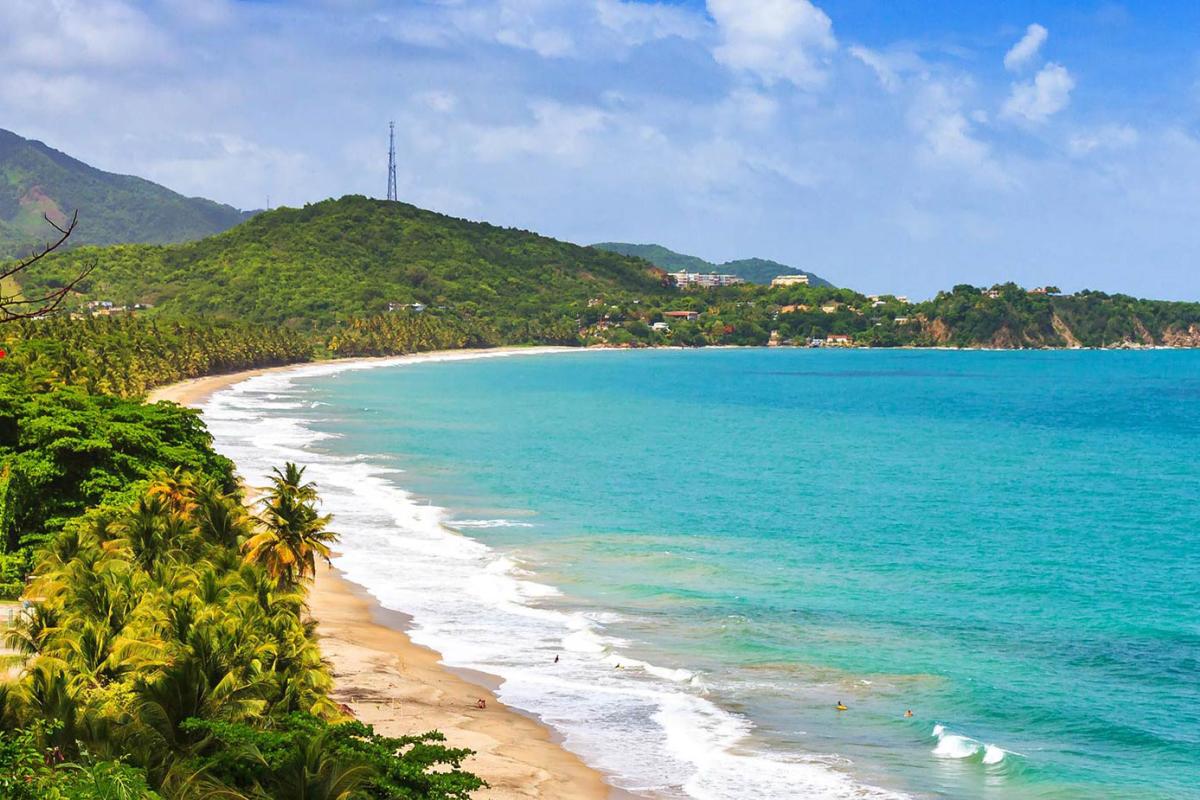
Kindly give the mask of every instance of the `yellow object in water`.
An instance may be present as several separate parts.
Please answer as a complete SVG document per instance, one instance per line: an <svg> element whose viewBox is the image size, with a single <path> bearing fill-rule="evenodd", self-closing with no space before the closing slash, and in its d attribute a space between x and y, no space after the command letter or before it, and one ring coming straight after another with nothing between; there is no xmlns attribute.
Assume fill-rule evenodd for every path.
<svg viewBox="0 0 1200 800"><path fill-rule="evenodd" d="M835 707L835 710L842 711L848 710L848 707L840 703Z"/></svg>

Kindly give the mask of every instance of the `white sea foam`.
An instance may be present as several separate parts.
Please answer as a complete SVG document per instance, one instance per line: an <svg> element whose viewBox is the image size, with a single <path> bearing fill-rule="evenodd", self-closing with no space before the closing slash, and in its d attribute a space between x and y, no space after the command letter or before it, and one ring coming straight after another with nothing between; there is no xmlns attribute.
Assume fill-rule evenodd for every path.
<svg viewBox="0 0 1200 800"><path fill-rule="evenodd" d="M511 558L449 528L472 525L447 521L446 512L396 487L391 470L364 456L340 457L311 449L322 438L300 419L278 416L282 407L311 401L296 378L403 363L399 360L320 365L255 377L215 394L203 410L219 451L232 458L250 485L264 485L272 468L289 459L308 465L307 477L319 484L325 511L333 513L343 552L335 561L349 579L367 588L385 607L407 613L413 618L412 640L439 651L448 665L485 671L504 679L498 694L506 704L535 713L562 733L566 744L627 789L712 800L771 797L898 799L901 795L856 783L837 758L806 757L763 751L752 746L750 721L723 710L707 699L699 676L679 665L656 665L630 656L627 643L604 629L620 617L608 611L568 611L552 606L558 589L537 581ZM469 355L438 356L438 360L458 360Z"/></svg>
<svg viewBox="0 0 1200 800"><path fill-rule="evenodd" d="M514 521L505 519L456 519L448 524L457 529L476 529L499 528L531 528L535 526L531 523Z"/></svg>

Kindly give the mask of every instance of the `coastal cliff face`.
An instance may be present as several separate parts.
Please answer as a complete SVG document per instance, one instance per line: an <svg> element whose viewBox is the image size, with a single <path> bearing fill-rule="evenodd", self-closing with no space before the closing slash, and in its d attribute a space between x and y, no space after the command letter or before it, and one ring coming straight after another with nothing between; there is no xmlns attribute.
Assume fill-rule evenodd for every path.
<svg viewBox="0 0 1200 800"><path fill-rule="evenodd" d="M1169 326L1156 335L1146 321L1136 315L1128 317L1122 331L1116 334L1108 330L1098 332L1079 332L1057 312L1050 315L1048 326L1041 324L1041 320L1029 320L1022 326L1006 319L989 332L984 334L954 326L941 317L930 318L917 317L923 339L928 346L1000 349L1053 349L1058 348L1077 349L1091 347L1110 349L1133 349L1155 347L1200 348L1200 324L1178 325Z"/></svg>
<svg viewBox="0 0 1200 800"><path fill-rule="evenodd" d="M1164 331L1161 344L1172 347L1193 348L1200 347L1200 325L1193 324L1184 329L1177 327L1170 328Z"/></svg>
<svg viewBox="0 0 1200 800"><path fill-rule="evenodd" d="M1052 315L1052 324L1055 331L1062 340L1066 347L1074 349L1083 347L1082 343L1077 339L1072 331L1057 313Z"/></svg>

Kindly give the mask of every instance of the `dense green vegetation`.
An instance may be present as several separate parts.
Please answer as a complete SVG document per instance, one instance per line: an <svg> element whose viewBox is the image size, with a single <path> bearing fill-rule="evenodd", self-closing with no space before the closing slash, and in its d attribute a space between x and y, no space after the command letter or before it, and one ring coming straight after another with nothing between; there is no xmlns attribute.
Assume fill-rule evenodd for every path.
<svg viewBox="0 0 1200 800"><path fill-rule="evenodd" d="M962 285L929 301L913 304L892 296L867 297L848 289L797 286L773 288L741 287L683 292L666 303L658 298L592 305L579 314L583 343L624 346L653 345L745 345L830 343L833 337L844 336L846 345L881 347L908 346L997 347L1129 347L1159 345L1200 346L1200 304L1141 300L1126 296L1087 292L1069 296L1029 291L1010 283L987 290ZM675 310L694 310L695 321L666 315Z"/></svg>
<svg viewBox="0 0 1200 800"><path fill-rule="evenodd" d="M31 292L64 280L83 262L93 260L99 265L82 287L81 299L110 300L120 305L153 304L155 313L285 324L298 328L321 328L349 318L382 313L390 307L413 303L446 307L461 319L527 318L607 290L654 294L667 292L662 274L646 262L561 242L522 231L452 218L403 204L350 196L295 209L283 208L259 215L234 229L199 242L169 246L127 245L101 249L83 248L55 258L22 281Z"/></svg>
<svg viewBox="0 0 1200 800"><path fill-rule="evenodd" d="M832 287L831 283L815 274L773 261L759 258L741 259L718 264L694 256L681 254L657 244L635 244L612 242L591 245L595 248L633 257L641 258L669 272L684 271L703 273L720 273L737 275L750 283L768 285L775 276L793 274L806 274L810 276L810 285L818 287Z"/></svg>
<svg viewBox="0 0 1200 800"><path fill-rule="evenodd" d="M90 259L99 264L72 302L77 311L87 300L154 306L138 314L160 322L203 318L218 342L200 348L215 360L191 359L185 370L175 354L176 377L230 368L237 364L354 355L385 355L430 349L542 343L609 346L674 345L804 344L838 335L859 346L1059 347L1200 343L1193 304L1144 301L1119 295L1034 293L1010 283L987 290L962 285L917 305L892 296L870 297L815 281L809 286L773 287L756 285L682 291L664 283L664 274L637 255L654 259L667 268L700 268L686 257L656 246L608 245L633 253L633 257L567 244L524 232L451 218L405 205L349 196L297 209L278 209L202 242L170 246L124 245L55 255L22 279L32 292L55 287ZM129 393L133 382L105 366L90 381L91 388ZM89 337L58 328L50 338L73 341L72 350ZM775 274L782 265L750 259L744 266ZM680 309L697 311L696 321L664 316ZM270 326L270 333L261 337L238 325ZM189 341L205 336L197 331L183 336ZM241 353L243 339L255 353Z"/></svg>
<svg viewBox="0 0 1200 800"><path fill-rule="evenodd" d="M72 245L136 242L168 243L198 239L226 229L245 220L250 214L200 198L188 198L140 178L100 171L49 147L0 129L0 257L14 256L44 242L51 231L43 219L43 213L62 223L76 210L81 210L79 227L71 239Z"/></svg>
<svg viewBox="0 0 1200 800"><path fill-rule="evenodd" d="M0 325L0 345L7 355L0 363L0 375L14 376L30 386L59 385L77 386L91 392L135 398L156 386L198 376L297 362L314 357L313 340L286 329L237 323L188 323L143 316L123 316L73 319L63 316Z"/></svg>
<svg viewBox="0 0 1200 800"><path fill-rule="evenodd" d="M461 767L469 751L447 747L438 732L391 740L344 716L327 694L331 683L305 609L306 588L335 538L302 469L290 464L281 469L257 509L247 509L229 461L215 453L197 413L169 403L145 404L133 399L150 386L212 371L306 359L366 340L397 350L468 343L447 334L450 324L417 314L398 314L356 327L360 338L343 345L319 335L228 322L210 327L145 316L54 318L0 327L5 357L0 360L0 596L33 601L4 636L20 654L16 673L8 656L0 665L0 798L92 800L212 797L285 800L298 797L373 800L465 798L483 783Z"/></svg>
<svg viewBox="0 0 1200 800"><path fill-rule="evenodd" d="M305 614L305 585L333 537L315 508L316 490L293 464L279 471L258 519L249 514L239 491L229 489L229 463L213 458L199 472L160 472L149 481L133 484L125 501L102 505L70 520L41 550L29 594L38 602L17 620L6 637L26 658L19 680L0 689L0 773L23 776L12 796L101 798L200 797L355 800L395 798L464 798L482 782L460 768L469 751L445 748L437 734L397 739L380 738L368 727L344 719L327 694L331 681ZM108 781L126 784L128 794L90 784Z"/></svg>
<svg viewBox="0 0 1200 800"><path fill-rule="evenodd" d="M0 594L9 597L19 593L19 581L32 562L32 548L54 537L72 519L94 506L118 502L134 484L155 470L180 468L215 477L227 488L232 487L231 464L211 450L209 437L195 413L169 404L150 405L48 384L31 387L16 378L0 378L0 565L8 566Z"/></svg>

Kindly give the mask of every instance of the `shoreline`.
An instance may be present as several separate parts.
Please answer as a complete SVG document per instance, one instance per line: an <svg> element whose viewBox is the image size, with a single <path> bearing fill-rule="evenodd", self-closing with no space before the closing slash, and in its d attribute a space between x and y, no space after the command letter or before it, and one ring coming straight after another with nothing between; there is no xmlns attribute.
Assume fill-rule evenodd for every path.
<svg viewBox="0 0 1200 800"><path fill-rule="evenodd" d="M505 706L493 693L501 679L489 674L454 670L442 664L440 653L411 642L404 613L384 608L365 588L347 580L341 572L333 567L319 571L308 595L309 613L316 622L319 644L335 683L330 699L349 706L358 720L374 726L379 733L395 737L437 730L445 735L447 746L469 748L476 752L463 765L490 785L472 797L506 800L519 798L599 800L634 796L610 785L601 774L563 747L556 731L533 717ZM148 403L168 401L191 407L201 405L214 393L256 376L333 363L356 369L423 361L447 356L472 357L464 354L534 354L580 350L576 348L502 348L477 351L456 350L374 358L342 359L331 362L308 362L191 379L152 390L145 398ZM486 701L486 709L476 708L478 698Z"/></svg>

